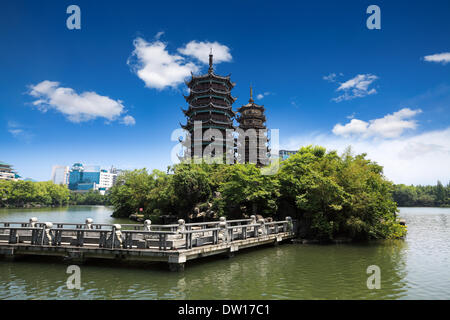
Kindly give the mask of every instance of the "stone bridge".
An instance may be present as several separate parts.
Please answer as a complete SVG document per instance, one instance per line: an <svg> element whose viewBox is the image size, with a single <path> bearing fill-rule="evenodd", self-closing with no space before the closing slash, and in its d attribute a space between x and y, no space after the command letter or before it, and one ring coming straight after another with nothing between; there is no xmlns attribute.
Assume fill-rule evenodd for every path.
<svg viewBox="0 0 450 320"><path fill-rule="evenodd" d="M270 244L276 244L295 237L296 222L289 217L282 221L274 221L268 222L262 218L258 220L252 215L250 219L228 220L222 217L217 221L198 223L186 223L181 218L177 224L161 225L153 225L149 219L142 224L96 224L89 218L83 223L64 223L38 222L37 218L32 218L27 222L0 222L0 256L13 257L25 255L46 256L60 256L70 260L80 262L90 258L112 259L130 261L154 261L167 262L171 270L183 270L185 265L186 261L203 257L220 254L232 256L241 249Z"/></svg>

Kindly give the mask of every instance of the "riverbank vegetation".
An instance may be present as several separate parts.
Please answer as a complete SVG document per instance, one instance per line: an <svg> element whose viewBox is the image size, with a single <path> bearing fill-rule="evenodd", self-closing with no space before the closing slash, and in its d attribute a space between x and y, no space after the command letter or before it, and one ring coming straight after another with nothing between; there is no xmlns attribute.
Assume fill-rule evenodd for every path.
<svg viewBox="0 0 450 320"><path fill-rule="evenodd" d="M58 185L49 182L13 181L0 180L0 207L13 208L25 208L48 207L52 207L70 205L105 205L109 204L109 200L107 196L103 196L99 193L93 191L82 194L71 192L66 186Z"/></svg>
<svg viewBox="0 0 450 320"><path fill-rule="evenodd" d="M415 186L411 185L409 186L402 184L395 186L394 194L394 200L397 202L398 206L407 207L450 207L450 181L445 187L439 180L435 186Z"/></svg>
<svg viewBox="0 0 450 320"><path fill-rule="evenodd" d="M396 216L397 206L392 197L394 186L384 178L381 166L367 159L365 154L353 155L349 150L340 156L334 151L327 152L324 147L302 147L298 153L281 162L279 171L272 175L262 175L260 169L251 164L222 165L218 164L178 164L169 168L167 173L155 170L150 173L145 169L130 171L119 176L117 184L111 189L110 198L115 217L127 217L132 213L141 213L157 222L165 215L187 219L216 219L220 216L225 216L230 219L246 217L254 214L281 219L290 216L300 221L300 237L324 240L347 238L364 240L371 239L401 238L406 234L406 228L398 223Z"/></svg>
<svg viewBox="0 0 450 320"><path fill-rule="evenodd" d="M109 199L108 194L103 195L101 194L97 191L92 191L92 190L85 193L82 193L70 192L69 197L68 204L71 205L109 205L110 203Z"/></svg>

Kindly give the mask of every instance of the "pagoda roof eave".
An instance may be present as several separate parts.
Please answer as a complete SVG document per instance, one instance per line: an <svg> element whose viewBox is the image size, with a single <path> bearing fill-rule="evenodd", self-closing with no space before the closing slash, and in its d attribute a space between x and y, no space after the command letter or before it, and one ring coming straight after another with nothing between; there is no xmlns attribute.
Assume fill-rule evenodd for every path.
<svg viewBox="0 0 450 320"><path fill-rule="evenodd" d="M234 103L237 99L237 97L233 97L230 93L214 92L217 94L224 95L225 97L218 96L216 97L225 98L229 98L229 100L232 100L227 102L231 103ZM194 99L198 93L194 93L194 94L191 93L187 96L183 95L184 98L186 102L190 102L190 100ZM213 97L210 95L206 94L206 96ZM201 97L204 98L208 98L206 97ZM206 92L208 92L207 90Z"/></svg>
<svg viewBox="0 0 450 320"><path fill-rule="evenodd" d="M240 107L237 109L238 111L248 109L253 109L251 108L256 109L263 110L264 112L265 108L264 105L258 105L253 103L251 104L244 105Z"/></svg>
<svg viewBox="0 0 450 320"><path fill-rule="evenodd" d="M223 106L215 104L211 102L208 103L208 104L196 106L190 104L189 107L190 108L195 109L212 108L210 107L221 109L228 109L234 112L232 109L232 106Z"/></svg>
<svg viewBox="0 0 450 320"><path fill-rule="evenodd" d="M226 76L220 76L214 73L209 73L201 75L195 75L191 73L191 78L189 81L185 81L185 83L188 87L196 80L207 79L209 78L214 79L214 78L227 81L230 85L232 87L233 87L237 84L235 83L230 81L231 74L230 74Z"/></svg>
<svg viewBox="0 0 450 320"><path fill-rule="evenodd" d="M217 90L211 87L208 88L208 89L201 91L190 90L191 95L192 93L197 94L201 94L205 93L212 92L220 94L229 95L231 96L231 90L225 91L223 91Z"/></svg>
<svg viewBox="0 0 450 320"><path fill-rule="evenodd" d="M225 111L220 112L216 112L219 110L207 108L191 108L187 110L183 110L183 112L185 116L189 116L193 113L194 113L198 110L211 110L212 113L228 113L231 117L235 117L236 115L235 111L234 111L231 109L225 109Z"/></svg>

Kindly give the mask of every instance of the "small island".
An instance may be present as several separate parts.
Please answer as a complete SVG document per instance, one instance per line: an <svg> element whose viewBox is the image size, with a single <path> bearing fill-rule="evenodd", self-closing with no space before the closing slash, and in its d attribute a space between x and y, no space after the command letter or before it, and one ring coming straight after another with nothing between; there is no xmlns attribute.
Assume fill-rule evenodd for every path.
<svg viewBox="0 0 450 320"><path fill-rule="evenodd" d="M232 219L246 218L253 214L276 220L289 216L299 221L299 234L301 238L325 241L340 239L365 240L403 238L407 228L396 219L397 205L393 199L394 184L383 177L382 167L366 158L365 154L353 156L349 150L340 156L334 151L327 152L325 148L317 146L302 147L296 154L280 162L280 170L274 175L262 175L260 170L255 164L237 164L233 165L217 164L180 164L170 167L167 173L155 170L150 173L145 169L127 172L120 176L117 185L112 188L109 199L114 207L114 217L129 217L130 212L142 214L144 219L161 222L164 217L170 216L191 221L212 220L222 216Z"/></svg>

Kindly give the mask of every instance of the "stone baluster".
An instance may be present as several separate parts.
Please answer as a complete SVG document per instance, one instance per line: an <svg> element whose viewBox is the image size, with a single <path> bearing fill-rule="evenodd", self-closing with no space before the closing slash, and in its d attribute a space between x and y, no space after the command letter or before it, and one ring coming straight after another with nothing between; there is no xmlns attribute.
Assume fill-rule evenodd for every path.
<svg viewBox="0 0 450 320"><path fill-rule="evenodd" d="M262 235L266 235L267 233L267 231L264 219L259 219L258 222L261 225L258 228L258 236Z"/></svg>
<svg viewBox="0 0 450 320"><path fill-rule="evenodd" d="M292 219L289 215L287 218L286 216L287 226L287 230L285 231L289 232L293 232L293 224Z"/></svg>
<svg viewBox="0 0 450 320"><path fill-rule="evenodd" d="M253 225L257 224L257 220L255 215L251 215L250 218L251 219L250 224ZM252 236L256 237L258 235L257 228L258 227L251 227L251 229L247 231L249 231L253 230L254 231L254 235Z"/></svg>
<svg viewBox="0 0 450 320"><path fill-rule="evenodd" d="M148 219L144 221L144 231L151 231L151 222L152 224L151 220Z"/></svg>
<svg viewBox="0 0 450 320"><path fill-rule="evenodd" d="M229 241L229 233L227 229L227 222L225 217L220 217L219 222L219 228L220 228L218 236L219 236L219 240L221 240L228 243Z"/></svg>
<svg viewBox="0 0 450 320"><path fill-rule="evenodd" d="M53 238L51 232L51 228L53 227L53 223L49 222L46 222L44 225L42 243L42 245L51 245L53 241Z"/></svg>
<svg viewBox="0 0 450 320"><path fill-rule="evenodd" d="M114 224L113 229L113 238L112 245L114 249L115 245L116 241L117 241L119 247L122 247L123 242L121 229L121 225L119 224Z"/></svg>
<svg viewBox="0 0 450 320"><path fill-rule="evenodd" d="M88 218L85 220L85 224L84 228L88 230L92 230L93 228L93 220L92 218Z"/></svg>
<svg viewBox="0 0 450 320"><path fill-rule="evenodd" d="M185 220L181 219L180 220L179 218L178 223L179 224L176 231L177 233L181 233L185 231L186 231L186 229ZM185 235L181 234L181 238L185 237L183 236Z"/></svg>
<svg viewBox="0 0 450 320"><path fill-rule="evenodd" d="M38 220L37 217L33 217L29 219L29 224L31 228L35 228Z"/></svg>

